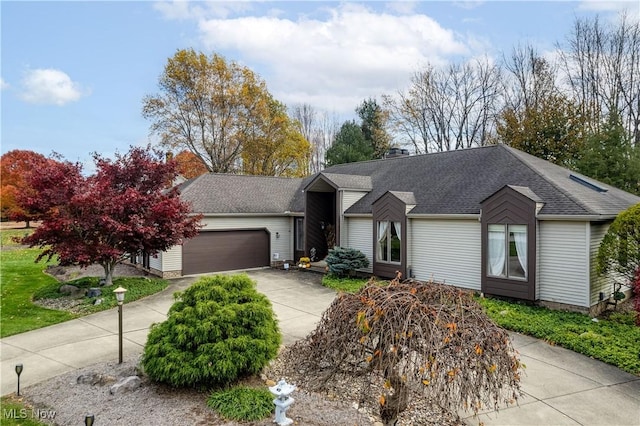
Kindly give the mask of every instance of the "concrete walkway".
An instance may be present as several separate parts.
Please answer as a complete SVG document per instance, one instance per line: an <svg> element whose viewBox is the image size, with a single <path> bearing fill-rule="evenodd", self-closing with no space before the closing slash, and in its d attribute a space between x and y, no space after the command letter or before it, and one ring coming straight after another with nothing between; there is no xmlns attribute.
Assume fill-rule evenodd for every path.
<svg viewBox="0 0 640 426"><path fill-rule="evenodd" d="M552 346L532 338L512 333L513 342L527 368L521 384L526 395L518 405L464 419L470 425L477 425L481 422L485 425L640 425L640 377L625 373L616 368L564 349ZM0 339L0 384L2 396L16 391L15 365L22 362L21 388L43 381L60 374L97 363L118 360L117 310L112 309L41 329ZM258 284L258 290L270 299L279 321L285 345L304 337L314 329L324 311L335 297L335 292L319 285L308 272L288 272L266 269L247 272ZM150 324L165 321L167 312L173 301L173 292L186 289L197 277L174 279L168 288L160 293L124 306L123 320L125 357L141 354Z"/></svg>
<svg viewBox="0 0 640 426"><path fill-rule="evenodd" d="M593 425L640 426L640 377L632 375L612 366L560 347L550 345L540 340L515 333L509 333L515 348L520 354L521 362L527 366L521 384L526 396L519 401L519 405L501 408L498 412L484 412L475 418L468 416L465 420L468 425Z"/></svg>

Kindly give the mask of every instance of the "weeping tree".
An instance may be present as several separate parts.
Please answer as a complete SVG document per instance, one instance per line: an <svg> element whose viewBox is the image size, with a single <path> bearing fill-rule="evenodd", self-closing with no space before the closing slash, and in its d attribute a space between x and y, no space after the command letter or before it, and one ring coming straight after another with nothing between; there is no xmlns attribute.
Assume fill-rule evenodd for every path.
<svg viewBox="0 0 640 426"><path fill-rule="evenodd" d="M318 390L328 390L335 378L346 377L361 384L362 400L378 406L380 415L386 425L395 425L399 416L416 396L425 396L432 402L447 410L465 409L476 413L484 406L496 407L501 403L513 403L521 396L520 377L522 366L514 351L506 332L490 320L468 292L440 284L411 281L402 282L397 278L387 285L381 286L371 282L356 294L344 294L337 298L324 314L316 330L291 349L296 354L293 369L309 377L310 386Z"/></svg>

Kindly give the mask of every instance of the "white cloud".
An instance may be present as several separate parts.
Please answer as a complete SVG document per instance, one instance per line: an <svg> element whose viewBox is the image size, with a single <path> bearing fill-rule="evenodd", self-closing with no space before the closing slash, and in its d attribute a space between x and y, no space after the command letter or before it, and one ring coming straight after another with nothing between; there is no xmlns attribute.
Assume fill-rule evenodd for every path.
<svg viewBox="0 0 640 426"><path fill-rule="evenodd" d="M386 4L386 8L390 11L395 12L399 14L409 14L413 13L417 5L417 1L411 1L400 0L396 1L392 1Z"/></svg>
<svg viewBox="0 0 640 426"><path fill-rule="evenodd" d="M10 87L10 85L3 80L5 79L0 78L0 90L4 90Z"/></svg>
<svg viewBox="0 0 640 426"><path fill-rule="evenodd" d="M251 10L252 6L250 2L244 1L221 1L199 2L191 2L187 0L175 0L171 1L162 1L154 3L154 8L163 14L165 18L170 19L179 20L196 19L203 16L211 16L219 18L227 18L234 14Z"/></svg>
<svg viewBox="0 0 640 426"><path fill-rule="evenodd" d="M62 71L54 69L34 69L26 72L22 82L23 90L20 96L26 102L37 104L53 104L61 106L67 103L76 101L86 94L82 89L78 83L72 81L70 77Z"/></svg>
<svg viewBox="0 0 640 426"><path fill-rule="evenodd" d="M638 5L637 0L616 1L596 0L582 0L582 1L579 7L580 10L597 11L595 12L621 11L627 9L633 9L638 10Z"/></svg>
<svg viewBox="0 0 640 426"><path fill-rule="evenodd" d="M346 3L331 9L325 9L326 18L300 16L294 19L275 16L243 16L227 19L200 17L199 26L203 43L207 48L217 52L222 50L239 52L240 57L229 58L243 61L255 70L259 65L262 77L266 79L270 90L278 99L288 104L306 102L319 108L341 112L352 112L356 105L365 98L393 92L409 83L410 75L428 62L436 66L446 64L452 56L469 55L469 40L443 27L431 18L423 14L397 15L372 11L364 6L351 3Z"/></svg>

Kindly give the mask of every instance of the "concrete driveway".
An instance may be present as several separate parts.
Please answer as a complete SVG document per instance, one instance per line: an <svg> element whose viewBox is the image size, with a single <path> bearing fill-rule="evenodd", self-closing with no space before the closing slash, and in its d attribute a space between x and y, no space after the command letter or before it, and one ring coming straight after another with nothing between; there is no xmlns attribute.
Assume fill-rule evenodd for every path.
<svg viewBox="0 0 640 426"><path fill-rule="evenodd" d="M111 309L40 329L0 339L0 385L2 396L15 391L17 383L14 367L18 362L25 366L21 378L21 388L37 383L71 370L118 359L118 320L117 309ZM304 337L314 329L323 312L334 299L336 292L320 285L320 276L312 272L288 271L262 269L247 271L248 275L257 282L257 289L268 297L278 318L284 344L289 344ZM150 324L164 321L174 300L173 294L190 286L200 276L192 276L172 280L168 288L159 293L125 305L123 309L123 352L125 357L142 354Z"/></svg>

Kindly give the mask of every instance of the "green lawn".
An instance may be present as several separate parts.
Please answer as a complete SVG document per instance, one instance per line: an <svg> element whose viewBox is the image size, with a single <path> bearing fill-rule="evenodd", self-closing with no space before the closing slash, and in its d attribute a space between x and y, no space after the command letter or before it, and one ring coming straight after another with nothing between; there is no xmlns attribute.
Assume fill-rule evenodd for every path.
<svg viewBox="0 0 640 426"><path fill-rule="evenodd" d="M23 236L29 230L21 229L19 230L3 230L0 234L0 239L3 248L0 252L0 337L5 337L69 320L79 316L107 309L116 306L113 290L120 285L127 289L125 304L165 289L169 283L165 280L142 277L116 277L112 286L102 288L103 304L93 306L94 299L86 299L83 303L80 314L43 308L33 303L34 297L41 298L60 296L57 290L60 284L57 280L43 272L49 263L42 261L38 263L34 262L41 250L22 247L12 241L12 236ZM98 277L94 278L83 278L68 282L83 288L98 287Z"/></svg>
<svg viewBox="0 0 640 426"><path fill-rule="evenodd" d="M329 274L325 274L322 279L322 285L326 287L331 288L335 290L347 293L355 293L361 288L365 286L369 280L360 278L339 278L333 275Z"/></svg>
<svg viewBox="0 0 640 426"><path fill-rule="evenodd" d="M52 277L43 273L43 269L48 265L44 262L34 263L35 259L41 251L37 249L14 249L0 251L0 337L4 337L62 322L77 317L69 312L46 309L33 304L32 299L33 294L39 289L46 286L54 285L58 282Z"/></svg>

